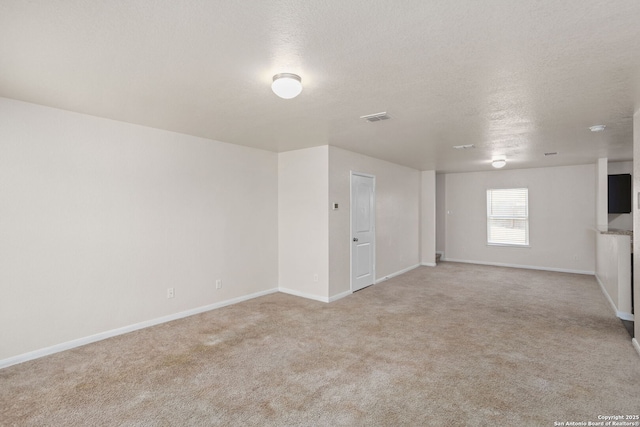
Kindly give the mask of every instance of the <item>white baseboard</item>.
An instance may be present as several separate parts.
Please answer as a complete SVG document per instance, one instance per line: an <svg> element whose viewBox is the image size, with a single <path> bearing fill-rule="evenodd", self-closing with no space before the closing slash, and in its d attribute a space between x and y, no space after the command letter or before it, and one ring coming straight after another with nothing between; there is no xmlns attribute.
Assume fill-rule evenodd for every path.
<svg viewBox="0 0 640 427"><path fill-rule="evenodd" d="M616 313L617 317L623 320L632 321L634 321L634 316L633 314L624 312L616 311Z"/></svg>
<svg viewBox="0 0 640 427"><path fill-rule="evenodd" d="M606 290L606 288L597 274L594 275L602 291L617 317L621 319L630 321L634 321L634 315L630 313L622 312L617 310L617 308L615 304Z"/></svg>
<svg viewBox="0 0 640 427"><path fill-rule="evenodd" d="M435 263L426 263L424 262L420 264L422 266L435 267L438 265Z"/></svg>
<svg viewBox="0 0 640 427"><path fill-rule="evenodd" d="M377 280L373 283L377 284L390 279L394 277L398 276L414 269L420 266L420 264L416 264L414 265L404 269L385 276Z"/></svg>
<svg viewBox="0 0 640 427"><path fill-rule="evenodd" d="M593 271L577 270L547 267L514 264L504 263L486 262L482 261L464 260L448 258L441 258L442 261L484 265L503 267L513 268L528 269L536 270L557 272L577 274L589 275L593 275L596 273Z"/></svg>
<svg viewBox="0 0 640 427"><path fill-rule="evenodd" d="M634 347L640 356L640 344L636 338L633 338L632 341L632 343Z"/></svg>
<svg viewBox="0 0 640 427"><path fill-rule="evenodd" d="M350 290L334 295L330 297L325 297L307 293L296 290L285 288L280 287L277 291L291 295L309 299L326 303L329 303L340 299L352 294L353 292Z"/></svg>
<svg viewBox="0 0 640 427"><path fill-rule="evenodd" d="M296 290L280 287L279 286L278 291L280 292L292 295L309 299L313 300L327 303L330 302L330 298L307 293Z"/></svg>
<svg viewBox="0 0 640 427"><path fill-rule="evenodd" d="M332 302L340 299L352 294L353 292L350 290L343 292L335 295L329 298L329 302Z"/></svg>
<svg viewBox="0 0 640 427"><path fill-rule="evenodd" d="M5 359L0 360L0 369L42 357L113 337L160 324L202 313L277 292L279 290L275 288L255 293L196 308L150 320L107 331L44 348Z"/></svg>
<svg viewBox="0 0 640 427"><path fill-rule="evenodd" d="M280 287L277 291L291 295L309 299L326 303L329 303L340 299L352 294L353 292L350 290L334 295L330 297L325 297L307 293L296 290L285 288Z"/></svg>

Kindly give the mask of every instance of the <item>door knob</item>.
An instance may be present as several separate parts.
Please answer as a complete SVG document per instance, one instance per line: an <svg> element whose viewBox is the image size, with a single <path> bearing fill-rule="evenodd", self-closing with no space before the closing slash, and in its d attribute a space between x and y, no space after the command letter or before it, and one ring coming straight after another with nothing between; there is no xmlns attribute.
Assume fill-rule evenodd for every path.
<svg viewBox="0 0 640 427"><path fill-rule="evenodd" d="M354 237L353 240L353 242L358 242L358 238Z"/></svg>

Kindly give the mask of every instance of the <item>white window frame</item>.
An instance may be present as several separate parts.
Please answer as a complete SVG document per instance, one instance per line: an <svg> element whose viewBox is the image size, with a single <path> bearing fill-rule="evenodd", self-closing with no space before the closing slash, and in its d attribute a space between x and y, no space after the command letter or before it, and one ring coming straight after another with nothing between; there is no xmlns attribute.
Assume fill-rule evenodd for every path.
<svg viewBox="0 0 640 427"><path fill-rule="evenodd" d="M528 188L519 187L521 188L495 188L487 189L487 245L496 246L530 247L529 242L530 242L529 227L529 195ZM525 190L525 215L494 215L491 209L492 205L492 195L494 191L508 191L506 190L520 191ZM492 222L492 220L525 220L525 243L513 242L503 242L490 241Z"/></svg>

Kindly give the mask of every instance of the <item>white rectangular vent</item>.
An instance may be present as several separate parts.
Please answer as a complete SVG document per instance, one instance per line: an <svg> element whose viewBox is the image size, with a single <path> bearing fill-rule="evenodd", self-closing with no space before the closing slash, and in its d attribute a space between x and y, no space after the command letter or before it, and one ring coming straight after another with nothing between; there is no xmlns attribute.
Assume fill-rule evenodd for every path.
<svg viewBox="0 0 640 427"><path fill-rule="evenodd" d="M473 149L476 147L472 144L466 144L468 145L463 145L453 146L454 149Z"/></svg>
<svg viewBox="0 0 640 427"><path fill-rule="evenodd" d="M386 112L382 112L378 113L361 116L360 118L365 120L369 122L375 122L390 119L390 115L389 117Z"/></svg>
<svg viewBox="0 0 640 427"><path fill-rule="evenodd" d="M558 152L545 152L544 155L547 156L553 156L558 154Z"/></svg>

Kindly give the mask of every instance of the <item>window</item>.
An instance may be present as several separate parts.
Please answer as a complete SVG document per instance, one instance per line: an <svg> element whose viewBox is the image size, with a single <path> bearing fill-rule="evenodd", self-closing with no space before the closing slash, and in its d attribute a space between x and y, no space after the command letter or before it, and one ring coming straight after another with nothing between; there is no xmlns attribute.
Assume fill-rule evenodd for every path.
<svg viewBox="0 0 640 427"><path fill-rule="evenodd" d="M487 190L487 243L490 245L508 245L529 246L528 202L528 188L517 188L515 189L491 189Z"/></svg>

